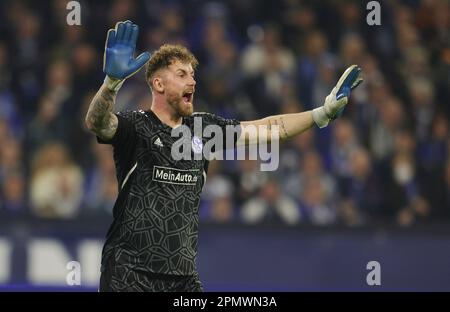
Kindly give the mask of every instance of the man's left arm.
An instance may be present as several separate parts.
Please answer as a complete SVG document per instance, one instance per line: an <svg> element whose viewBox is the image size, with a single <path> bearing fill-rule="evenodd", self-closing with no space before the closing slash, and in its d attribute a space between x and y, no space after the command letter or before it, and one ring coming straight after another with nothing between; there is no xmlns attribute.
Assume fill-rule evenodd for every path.
<svg viewBox="0 0 450 312"><path fill-rule="evenodd" d="M250 121L245 121L240 123L241 127L241 134L237 142L238 146L255 144L258 142L270 142L272 138L275 139L284 140L290 138L307 130L314 125L312 111L305 111L305 112L286 114L270 116L262 119ZM276 128L277 133L274 132Z"/></svg>
<svg viewBox="0 0 450 312"><path fill-rule="evenodd" d="M329 95L327 96L323 105L313 110L297 113L271 116L258 120L241 122L241 133L237 143L238 146L254 144L258 142L269 142L273 139L283 140L288 139L309 129L315 124L321 128L326 127L330 121L339 117L342 113L350 95L352 89L356 88L363 80L360 76L361 69L356 65L352 65L343 73L338 82Z"/></svg>

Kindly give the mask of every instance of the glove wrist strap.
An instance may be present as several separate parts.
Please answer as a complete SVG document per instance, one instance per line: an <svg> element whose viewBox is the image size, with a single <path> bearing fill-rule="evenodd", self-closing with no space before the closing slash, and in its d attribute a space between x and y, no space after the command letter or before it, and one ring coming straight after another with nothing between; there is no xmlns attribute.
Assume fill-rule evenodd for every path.
<svg viewBox="0 0 450 312"><path fill-rule="evenodd" d="M312 116L314 121L319 128L323 128L327 126L330 120L325 111L325 107L323 106L321 106L321 107L313 109L312 112Z"/></svg>
<svg viewBox="0 0 450 312"><path fill-rule="evenodd" d="M106 76L104 82L104 83L107 87L110 90L116 92L120 89L123 84L125 80L122 80Z"/></svg>

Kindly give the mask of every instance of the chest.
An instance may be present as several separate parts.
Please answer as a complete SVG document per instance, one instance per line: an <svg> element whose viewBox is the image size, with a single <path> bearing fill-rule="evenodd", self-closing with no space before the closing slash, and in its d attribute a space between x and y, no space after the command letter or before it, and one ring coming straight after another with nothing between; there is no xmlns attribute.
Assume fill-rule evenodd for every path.
<svg viewBox="0 0 450 312"><path fill-rule="evenodd" d="M150 131L144 131L138 134L138 144L135 152L138 165L139 176L150 179L157 184L187 186L195 187L203 184L203 177L205 174L207 162L202 153L203 141L194 136L183 136L178 137L172 136L172 133L166 129L157 128Z"/></svg>

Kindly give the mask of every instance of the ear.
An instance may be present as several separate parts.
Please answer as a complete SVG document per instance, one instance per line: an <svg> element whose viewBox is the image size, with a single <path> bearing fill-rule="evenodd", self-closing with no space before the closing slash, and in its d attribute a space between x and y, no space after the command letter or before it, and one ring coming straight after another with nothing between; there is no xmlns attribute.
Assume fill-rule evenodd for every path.
<svg viewBox="0 0 450 312"><path fill-rule="evenodd" d="M155 91L159 93L163 93L164 91L164 83L162 77L157 76L152 79L152 86Z"/></svg>

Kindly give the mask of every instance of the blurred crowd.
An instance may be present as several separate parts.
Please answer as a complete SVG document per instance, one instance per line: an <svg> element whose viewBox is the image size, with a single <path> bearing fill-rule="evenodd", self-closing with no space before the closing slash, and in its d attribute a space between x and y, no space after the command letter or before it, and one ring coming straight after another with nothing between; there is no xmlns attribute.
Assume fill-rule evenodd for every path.
<svg viewBox="0 0 450 312"><path fill-rule="evenodd" d="M345 68L352 64L360 64L365 82L352 93L351 101L340 118L324 129L314 128L282 144L279 169L273 172L260 172L258 160L212 161L202 197L199 217L205 222L258 224L265 223L362 226L377 221L407 226L434 220L450 220L450 138L449 134L450 74L450 4L445 0L381 1L381 26L367 26L365 1L235 0L212 2L197 0L172 1L150 0L81 1L81 25L67 26L67 0L39 1L6 0L0 2L0 214L5 220L25 217L73 219L85 216L104 218L111 215L118 190L111 146L97 144L94 136L84 128L84 117L91 99L103 81L102 62L106 33L117 21L129 19L141 26L137 51L153 51L164 43L180 43L189 47L200 61L194 110L212 112L224 117L250 120L277 114L298 112L320 106ZM142 71L125 83L118 96L116 110L149 109L151 96Z"/></svg>

